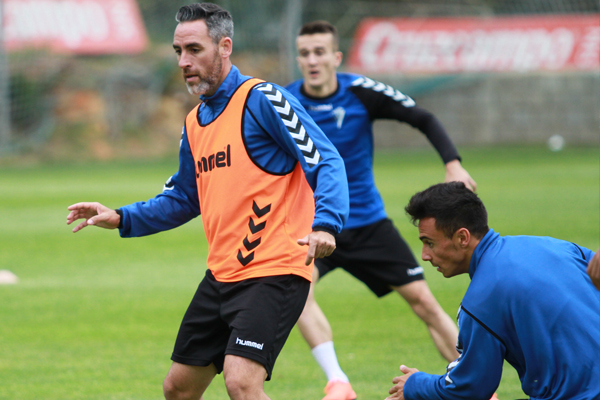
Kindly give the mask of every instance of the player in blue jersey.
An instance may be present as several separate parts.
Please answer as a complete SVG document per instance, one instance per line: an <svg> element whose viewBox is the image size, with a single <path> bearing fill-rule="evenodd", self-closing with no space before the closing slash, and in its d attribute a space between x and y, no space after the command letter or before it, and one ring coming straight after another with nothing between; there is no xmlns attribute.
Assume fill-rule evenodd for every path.
<svg viewBox="0 0 600 400"><path fill-rule="evenodd" d="M311 348L315 358L328 377L324 400L350 400L356 397L347 377L340 367L335 354L329 322L315 300L313 290L316 281L337 267L344 269L366 284L380 298L395 289L425 323L437 348L447 361L454 360L458 355L455 348L458 331L454 322L441 308L425 282L422 269L415 259L410 249L386 215L382 199L375 185L373 173L373 121L377 119L394 119L409 124L423 132L439 154L446 167L445 181L462 181L471 189L476 190L476 184L461 164L459 154L440 123L431 113L417 106L411 98L389 86L359 75L336 72L342 61L342 54L338 49L338 38L336 28L324 20L303 25L297 38L298 62L303 78L286 87L295 96L336 147L345 162L350 194L350 216L341 233L336 237L337 247L332 255L317 262L307 304L298 322L299 329Z"/></svg>
<svg viewBox="0 0 600 400"><path fill-rule="evenodd" d="M275 361L305 305L310 283L313 259L329 255L335 247L335 236L342 228L348 213L348 191L343 161L335 148L294 97L281 87L243 75L231 62L233 23L230 13L213 3L197 3L179 8L173 45L183 77L190 93L200 96L201 104L188 114L180 141L179 170L167 182L162 193L147 201L134 203L114 210L99 203L79 203L69 206L68 224L83 219L72 231L78 231L88 226L117 229L122 237L139 237L178 227L201 214L209 245L208 269L182 321L171 358L173 362L163 384L164 397L169 400L199 400L217 373L223 372L228 395L232 399L267 400L263 383L270 378Z"/></svg>
<svg viewBox="0 0 600 400"><path fill-rule="evenodd" d="M523 392L532 399L575 400L600 399L600 295L586 271L589 262L596 257L593 251L569 242L548 237L520 236L501 236L488 227L487 211L478 196L458 181L435 185L414 195L405 209L419 229L419 237L423 244L422 259L429 262L447 278L468 272L471 281L459 309L458 322L460 329L457 347L461 357L448 365L445 375L431 375L403 365L399 368L405 374L394 379L388 400L488 399L500 383L504 359L515 368L520 378Z"/></svg>

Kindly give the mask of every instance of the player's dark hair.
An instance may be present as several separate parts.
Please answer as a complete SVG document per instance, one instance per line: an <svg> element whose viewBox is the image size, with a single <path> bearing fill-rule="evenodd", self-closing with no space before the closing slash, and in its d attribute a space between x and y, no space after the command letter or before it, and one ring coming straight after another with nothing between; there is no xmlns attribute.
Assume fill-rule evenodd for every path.
<svg viewBox="0 0 600 400"><path fill-rule="evenodd" d="M222 37L226 37L233 38L234 28L232 17L228 11L213 3L194 3L180 8L176 16L176 21L180 23L200 20L204 20L208 29L208 34L216 45Z"/></svg>
<svg viewBox="0 0 600 400"><path fill-rule="evenodd" d="M336 27L327 21L321 20L305 23L300 29L298 35L299 36L317 34L324 34L328 33L332 34L333 38L334 49L337 49L339 44L339 38L338 33Z"/></svg>
<svg viewBox="0 0 600 400"><path fill-rule="evenodd" d="M459 228L466 228L476 238L481 239L489 230L487 212L483 203L475 193L470 190L461 182L448 182L434 185L423 191L417 193L410 199L409 203L405 208L406 213L411 217L411 221L415 226L422 219L431 217L435 219L435 225L436 229L443 231L446 237L450 238Z"/></svg>

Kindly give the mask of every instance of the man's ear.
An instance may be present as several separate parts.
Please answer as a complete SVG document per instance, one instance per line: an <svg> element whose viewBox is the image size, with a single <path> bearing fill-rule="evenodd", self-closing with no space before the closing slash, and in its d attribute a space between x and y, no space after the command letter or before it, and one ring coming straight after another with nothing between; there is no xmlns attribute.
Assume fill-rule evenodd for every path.
<svg viewBox="0 0 600 400"><path fill-rule="evenodd" d="M228 58L232 53L232 42L231 38L227 37L222 37L219 43L219 52L221 57L224 58Z"/></svg>
<svg viewBox="0 0 600 400"><path fill-rule="evenodd" d="M336 68L340 66L342 62L343 58L343 53L340 51L336 51L335 54L335 66Z"/></svg>
<svg viewBox="0 0 600 400"><path fill-rule="evenodd" d="M471 240L471 236L470 232L466 227L465 229L464 227L459 229L454 233L453 237L456 245L460 247L461 248L467 248L469 245Z"/></svg>

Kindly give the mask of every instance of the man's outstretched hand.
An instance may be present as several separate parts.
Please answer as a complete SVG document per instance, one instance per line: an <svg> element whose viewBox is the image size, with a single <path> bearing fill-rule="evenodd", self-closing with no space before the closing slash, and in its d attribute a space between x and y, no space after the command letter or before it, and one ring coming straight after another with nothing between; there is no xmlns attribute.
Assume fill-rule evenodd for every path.
<svg viewBox="0 0 600 400"><path fill-rule="evenodd" d="M80 202L72 205L68 207L69 213L67 217L67 223L68 225L80 219L85 219L72 229L74 233L89 225L93 225L107 229L114 229L118 227L120 222L120 216L116 211L96 202Z"/></svg>

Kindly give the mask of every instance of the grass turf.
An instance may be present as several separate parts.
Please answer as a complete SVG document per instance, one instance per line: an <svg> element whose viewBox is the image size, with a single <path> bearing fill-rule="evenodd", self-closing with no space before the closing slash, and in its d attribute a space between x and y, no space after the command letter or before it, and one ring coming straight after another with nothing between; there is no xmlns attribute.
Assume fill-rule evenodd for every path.
<svg viewBox="0 0 600 400"><path fill-rule="evenodd" d="M9 269L20 277L19 285L0 287L0 399L91 400L162 399L161 384L170 364L169 359L179 322L205 270L207 248L200 219L168 232L144 238L120 239L117 233L89 227L74 235L65 224L67 206L78 201L100 201L111 208L152 197L162 189L163 181L177 169L176 159L160 161L47 165L32 167L3 167L0 175L2 228L0 232L0 269ZM600 174L599 153L597 148L568 148L555 154L542 147L507 147L495 149L463 149L464 164L479 185L478 192L490 213L490 226L503 235L526 234L555 236L596 250L599 246ZM446 363L436 352L424 326L394 293L378 301L363 285L339 270L320 281L315 295L333 326L337 354L360 399L383 399L401 363L432 373L443 373ZM421 251L416 231L402 211L411 194L443 179L443 167L432 150L395 152L379 152L376 156L376 179L390 215L418 257ZM266 392L274 399L321 399L325 379L296 328L277 361L272 381L266 384ZM429 285L446 311L453 317L469 282L466 275L447 280L424 263ZM523 397L515 371L508 365L497 393L501 400ZM206 400L228 399L219 375L204 396Z"/></svg>

